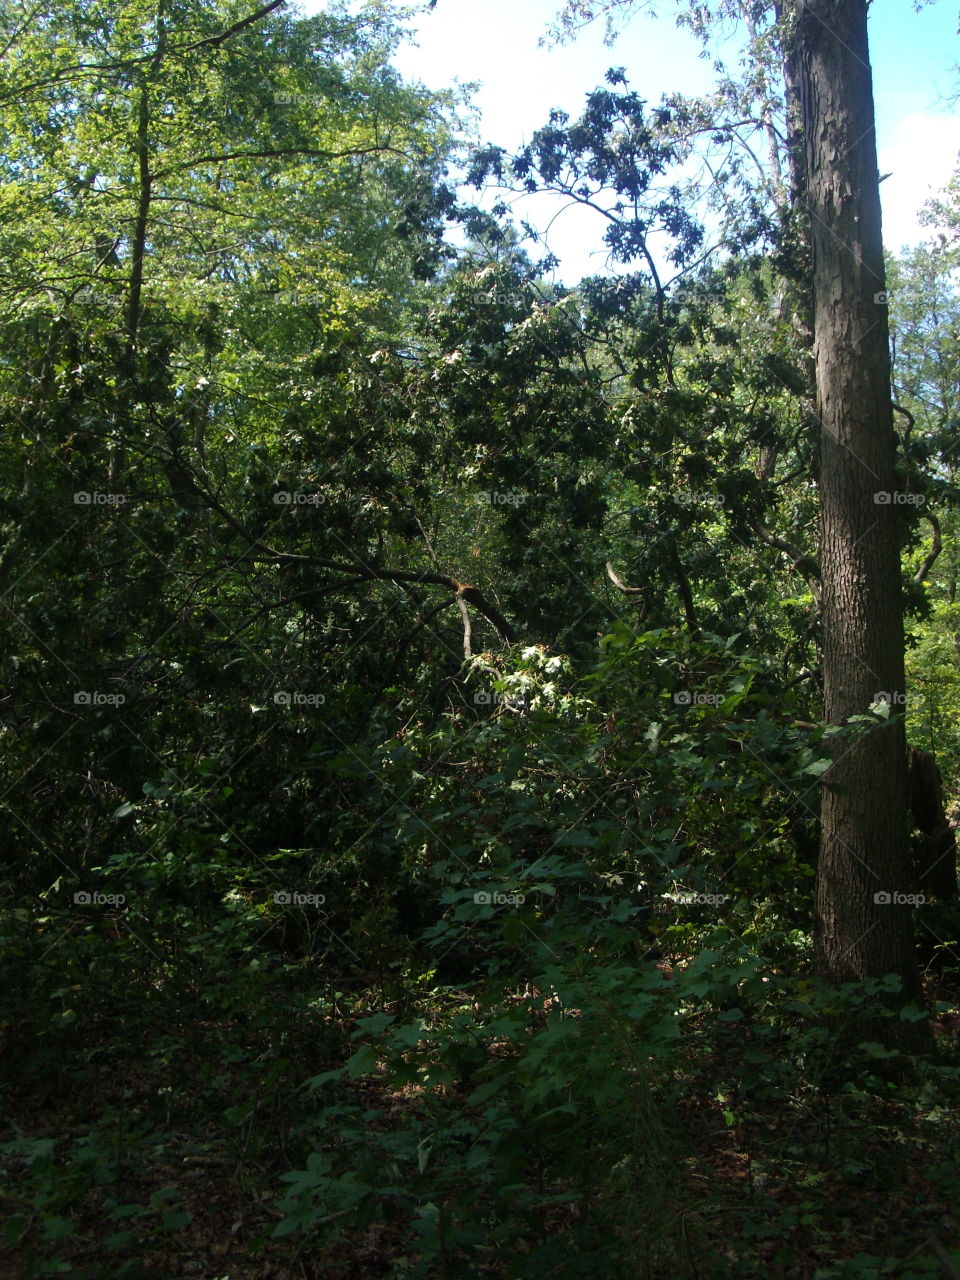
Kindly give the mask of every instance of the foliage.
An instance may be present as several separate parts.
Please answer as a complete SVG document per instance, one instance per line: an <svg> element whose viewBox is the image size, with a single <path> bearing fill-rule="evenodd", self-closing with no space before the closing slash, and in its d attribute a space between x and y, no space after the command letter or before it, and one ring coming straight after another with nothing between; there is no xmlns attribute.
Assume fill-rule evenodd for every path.
<svg viewBox="0 0 960 1280"><path fill-rule="evenodd" d="M614 72L573 121L556 114L519 155L463 149L457 98L403 83L389 62L402 30L390 5L333 5L311 18L213 0L130 0L100 8L76 4L0 10L0 304L2 707L0 722L0 1046L6 1122L0 1141L0 1199L11 1275L251 1275L263 1265L319 1276L922 1276L949 1265L957 1155L956 989L949 950L929 982L939 1040L924 1057L887 1047L889 1027L924 1015L898 1005L896 976L836 989L811 976L811 900L822 776L830 746L902 713L881 703L838 731L820 724L816 474L801 242L771 183L731 173L731 220L720 228L680 181L678 166L722 102L648 105ZM952 800L960 767L955 580L956 295L947 246L890 264L904 486L925 500L903 514L904 575L912 611L910 740L937 753ZM621 271L562 288L504 215L466 206L457 179L554 186L604 205ZM649 273L657 228L672 240L674 279ZM776 85L757 80L755 97L778 107ZM918 582L937 529L943 549Z"/></svg>

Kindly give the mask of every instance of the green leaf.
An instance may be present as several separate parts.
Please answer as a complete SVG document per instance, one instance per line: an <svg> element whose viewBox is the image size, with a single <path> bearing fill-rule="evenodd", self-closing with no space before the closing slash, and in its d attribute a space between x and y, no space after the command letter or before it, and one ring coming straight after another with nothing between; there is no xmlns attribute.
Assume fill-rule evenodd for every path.
<svg viewBox="0 0 960 1280"><path fill-rule="evenodd" d="M358 1021L353 1038L363 1035L378 1035L396 1020L396 1015L381 1012Z"/></svg>
<svg viewBox="0 0 960 1280"><path fill-rule="evenodd" d="M162 1230L173 1231L179 1230L193 1222L194 1219L192 1214L188 1212L179 1210L169 1212L162 1215L160 1226Z"/></svg>
<svg viewBox="0 0 960 1280"><path fill-rule="evenodd" d="M829 768L833 760L822 758L812 762L804 768L802 772L806 775L818 777L822 776Z"/></svg>
<svg viewBox="0 0 960 1280"><path fill-rule="evenodd" d="M878 1059L888 1059L901 1056L899 1050L895 1049L888 1049L877 1042L861 1042L857 1047L869 1056Z"/></svg>
<svg viewBox="0 0 960 1280"><path fill-rule="evenodd" d="M43 1238L49 1241L58 1242L72 1235L74 1231L74 1220L58 1216L52 1216L44 1218L43 1227Z"/></svg>
<svg viewBox="0 0 960 1280"><path fill-rule="evenodd" d="M597 836L591 832L580 830L568 830L560 835L554 842L555 847L572 847L593 848L597 842Z"/></svg>

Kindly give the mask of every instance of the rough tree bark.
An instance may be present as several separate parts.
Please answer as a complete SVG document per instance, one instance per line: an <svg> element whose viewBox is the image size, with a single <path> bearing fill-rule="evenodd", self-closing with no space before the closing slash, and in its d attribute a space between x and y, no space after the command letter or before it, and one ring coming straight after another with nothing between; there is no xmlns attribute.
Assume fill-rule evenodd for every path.
<svg viewBox="0 0 960 1280"><path fill-rule="evenodd" d="M825 714L833 725L867 712L879 692L889 693L893 712L901 706L904 684L902 596L888 336L872 84L867 37L867 0L792 0L793 41L803 126L805 200L811 221L817 408L820 424L821 554ZM919 992L911 910L896 899L913 892L907 814L907 759L902 722L876 728L855 739L841 738L824 781L821 846L816 890L815 953L820 974L835 982L899 972L908 998Z"/></svg>

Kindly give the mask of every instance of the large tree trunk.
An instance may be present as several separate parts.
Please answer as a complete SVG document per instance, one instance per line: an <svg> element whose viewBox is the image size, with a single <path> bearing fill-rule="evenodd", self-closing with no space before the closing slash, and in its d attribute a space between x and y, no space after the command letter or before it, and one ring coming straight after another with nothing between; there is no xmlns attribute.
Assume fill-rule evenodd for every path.
<svg viewBox="0 0 960 1280"><path fill-rule="evenodd" d="M900 709L904 687L903 632L899 538L895 451L872 83L868 54L866 0L793 0L795 50L802 112L806 201L811 219L817 406L820 423L821 558L825 712L830 724L866 713L879 692L891 693L892 711ZM824 780L821 847L816 890L816 950L819 973L835 982L899 972L910 997L919 989L910 907L896 902L913 891L908 833L906 748L901 723L879 727L853 740L842 738Z"/></svg>

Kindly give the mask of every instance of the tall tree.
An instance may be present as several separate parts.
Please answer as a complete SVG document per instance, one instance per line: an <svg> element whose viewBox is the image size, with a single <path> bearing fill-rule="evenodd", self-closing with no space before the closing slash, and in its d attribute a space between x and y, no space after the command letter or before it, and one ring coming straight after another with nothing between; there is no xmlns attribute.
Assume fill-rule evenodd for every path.
<svg viewBox="0 0 960 1280"><path fill-rule="evenodd" d="M791 14L802 105L806 200L811 220L817 401L820 426L821 554L825 711L828 721L839 726L868 710L881 690L902 697L905 680L900 554L900 512L890 388L890 361L872 84L868 50L866 0L796 0ZM825 779L816 901L816 959L821 973L838 980L899 972L912 992L918 984L909 907L896 900L912 891L906 820L906 753L902 721L896 718L852 739L839 738Z"/></svg>
<svg viewBox="0 0 960 1280"><path fill-rule="evenodd" d="M824 692L826 720L839 727L859 717L859 731L838 733L831 766L825 776L816 905L816 949L819 972L836 981L899 972L910 995L919 989L907 895L913 890L907 826L906 753L902 720L895 715L870 726L871 710L883 692L895 711L904 694L904 642L900 555L903 538L903 513L898 488L872 83L867 36L867 0L718 0L711 5L678 2L680 20L708 39L713 19L733 16L744 20L749 41L748 72L741 95L727 85L714 106L728 109L712 123L716 131L736 127L729 106L758 103L758 123L771 139L773 190L782 191L771 90L761 52L775 44L781 55L793 205L809 222L817 410L818 414ZM634 0L568 0L556 31L561 37L601 14L630 13L645 7Z"/></svg>

